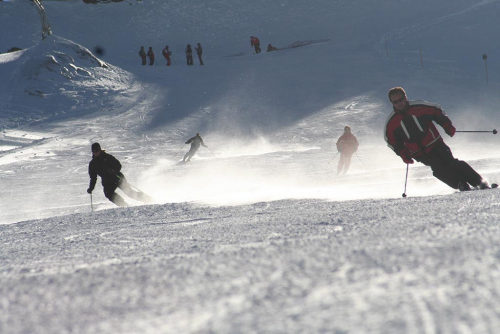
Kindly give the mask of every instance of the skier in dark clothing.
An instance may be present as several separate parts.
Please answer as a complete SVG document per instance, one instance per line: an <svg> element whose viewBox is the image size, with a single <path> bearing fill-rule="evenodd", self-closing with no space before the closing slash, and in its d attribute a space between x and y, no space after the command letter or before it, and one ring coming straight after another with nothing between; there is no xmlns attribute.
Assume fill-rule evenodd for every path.
<svg viewBox="0 0 500 334"><path fill-rule="evenodd" d="M198 43L196 48L195 46L195 49L197 53L199 59L200 65L204 65L202 59L202 53L203 53L201 44L199 43Z"/></svg>
<svg viewBox="0 0 500 334"><path fill-rule="evenodd" d="M149 47L149 49L147 55L149 59L149 64L151 67L154 63L155 58L154 53L152 47Z"/></svg>
<svg viewBox="0 0 500 334"><path fill-rule="evenodd" d="M171 60L170 55L171 57L171 51L169 50L169 46L166 46L162 51L163 56L164 56L167 61L166 67L167 66L171 66Z"/></svg>
<svg viewBox="0 0 500 334"><path fill-rule="evenodd" d="M146 65L147 64L146 61L146 53L144 49L144 46L141 46L141 48L139 52L139 54L142 60L142 65Z"/></svg>
<svg viewBox="0 0 500 334"><path fill-rule="evenodd" d="M489 184L466 162L454 158L450 149L445 143L433 122L441 126L449 136L453 137L456 130L451 121L439 105L420 100L408 101L404 89L396 86L389 91L388 96L393 106L393 110L388 119L385 128L385 139L389 147L407 164L414 164L413 158L431 168L434 176L452 188L462 191L471 190L471 186L481 189L490 188Z"/></svg>
<svg viewBox="0 0 500 334"><path fill-rule="evenodd" d="M337 174L342 174L340 173L346 174L350 166L352 156L357 150L359 145L356 137L351 133L351 129L349 126L345 126L344 130L344 134L339 138L336 144L337 149L340 154L340 157L337 169Z"/></svg>
<svg viewBox="0 0 500 334"><path fill-rule="evenodd" d="M257 54L261 52L260 45L260 41L257 37L251 36L251 46L255 48L255 53Z"/></svg>
<svg viewBox="0 0 500 334"><path fill-rule="evenodd" d="M134 191L128 183L123 174L120 172L122 167L120 163L116 158L102 150L99 143L95 143L91 146L93 157L89 165L90 184L87 193L91 194L95 187L97 180L97 176L101 177L103 187L105 196L107 198L112 202L119 206L128 206L128 203L119 195L115 193L116 189L119 188L130 197L136 200L144 202L148 202L150 199L147 195L139 191Z"/></svg>
<svg viewBox="0 0 500 334"><path fill-rule="evenodd" d="M187 65L193 65L192 50L192 49L189 43L185 50L187 62Z"/></svg>
<svg viewBox="0 0 500 334"><path fill-rule="evenodd" d="M194 155L201 145L202 146L208 148L208 146L204 144L203 140L198 132L195 137L190 138L185 144L191 144L191 148L190 149L185 155L183 159L183 161L190 161L190 160Z"/></svg>

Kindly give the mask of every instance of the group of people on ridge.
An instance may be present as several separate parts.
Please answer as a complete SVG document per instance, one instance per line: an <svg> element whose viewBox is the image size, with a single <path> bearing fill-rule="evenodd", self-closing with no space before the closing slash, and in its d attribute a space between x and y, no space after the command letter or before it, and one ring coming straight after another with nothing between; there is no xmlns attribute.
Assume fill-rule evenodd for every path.
<svg viewBox="0 0 500 334"><path fill-rule="evenodd" d="M154 52L152 47L149 47L147 53L143 45L138 53L142 61L142 65L147 65L147 59L149 59L149 64L150 66L154 65L155 57ZM188 44L185 49L186 60L188 66L193 65L193 52L192 48L190 44ZM250 40L251 42L251 47L255 49L256 54L261 52L260 41L257 37L251 36ZM171 66L171 57L172 53L169 49L169 46L167 46L162 50L162 54L165 58L167 62L166 66ZM200 65L204 65L202 57L203 51L201 44L197 43L195 50L199 60ZM277 48L268 43L267 52L278 50Z"/></svg>
<svg viewBox="0 0 500 334"><path fill-rule="evenodd" d="M488 182L467 163L453 157L451 150L445 143L434 123L439 124L451 138L455 135L456 129L449 118L439 105L420 100L408 100L405 90L400 87L394 87L388 91L388 97L393 107L385 126L384 135L387 144L407 165L413 164L415 160L430 167L435 177L452 188L462 191L491 188ZM122 197L115 192L118 187L130 197L139 201L146 202L151 199L139 190L134 190L128 183L125 177L121 172L121 165L119 161L102 149L99 143L93 143L91 147L93 157L89 165L90 184L87 191L90 195L96 186L97 176L101 176L105 197L120 207L128 205ZM345 174L349 168L352 156L357 151L359 144L357 138L353 135L349 126L345 126L343 135L337 140L336 145L340 157L337 169L337 174ZM199 133L184 143L191 144L190 150L184 155L183 162L190 161L200 146L208 147L203 141Z"/></svg>
<svg viewBox="0 0 500 334"><path fill-rule="evenodd" d="M147 54L143 46L142 45L138 55L140 56L142 61L142 65L147 65L147 58L149 58L149 64L151 67L154 63L155 57L152 47L149 47ZM166 66L171 66L171 57L172 53L168 45L162 50L162 54L167 62ZM187 65L193 65L193 56L192 58L193 51L189 43L185 49ZM201 44L197 42L197 46L195 48L196 53L197 53L200 65L204 65L202 58L203 50Z"/></svg>

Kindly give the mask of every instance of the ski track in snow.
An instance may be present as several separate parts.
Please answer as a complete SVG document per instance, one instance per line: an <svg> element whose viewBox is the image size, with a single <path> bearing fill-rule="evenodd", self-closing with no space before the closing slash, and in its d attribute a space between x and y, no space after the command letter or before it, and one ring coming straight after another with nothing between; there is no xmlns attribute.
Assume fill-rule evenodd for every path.
<svg viewBox="0 0 500 334"><path fill-rule="evenodd" d="M498 243L499 205L487 207L482 203L500 201L498 190L476 193L465 193L442 197L384 200L358 201L340 203L312 200L280 201L233 207L208 208L185 204L117 209L1 226L2 244L1 291L10 301L7 312L0 313L2 328L20 328L15 319L5 315L15 312L27 331L60 332L67 328L78 328L82 332L193 332L286 332L290 327L295 332L309 331L320 332L348 331L357 332L431 332L451 331L490 332L499 325L498 318L490 315L486 322L480 313L468 312L472 309L493 309L497 304L498 287L496 283L498 255L493 246ZM458 213L434 211L433 207L445 206L449 209L463 205L464 201L472 203ZM24 294L22 299L14 298L14 291ZM57 321L48 315L58 313ZM92 312L87 310L92 299ZM142 317L134 316L139 309Z"/></svg>

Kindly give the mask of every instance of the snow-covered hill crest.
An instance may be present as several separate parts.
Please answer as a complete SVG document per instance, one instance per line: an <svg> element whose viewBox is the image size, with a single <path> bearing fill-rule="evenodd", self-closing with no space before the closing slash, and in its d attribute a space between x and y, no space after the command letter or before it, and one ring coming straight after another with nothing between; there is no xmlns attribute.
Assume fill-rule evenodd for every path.
<svg viewBox="0 0 500 334"><path fill-rule="evenodd" d="M10 127L35 120L40 121L48 117L59 120L69 117L75 117L87 113L95 112L113 97L128 89L132 86L131 75L120 69L104 62L93 55L87 48L55 35L52 35L28 49L10 54L0 55L0 69L6 79L1 82L2 94L2 104L4 111L0 119L2 127ZM88 103L94 96L100 96L94 105Z"/></svg>

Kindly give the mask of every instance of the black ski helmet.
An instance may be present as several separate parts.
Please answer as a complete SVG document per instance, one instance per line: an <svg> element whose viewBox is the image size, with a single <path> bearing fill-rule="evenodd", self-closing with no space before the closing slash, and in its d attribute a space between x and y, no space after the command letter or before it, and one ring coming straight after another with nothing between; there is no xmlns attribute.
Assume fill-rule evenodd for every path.
<svg viewBox="0 0 500 334"><path fill-rule="evenodd" d="M96 142L97 143L93 143L91 147L91 151L93 152L100 151L101 149L101 148L100 144Z"/></svg>

